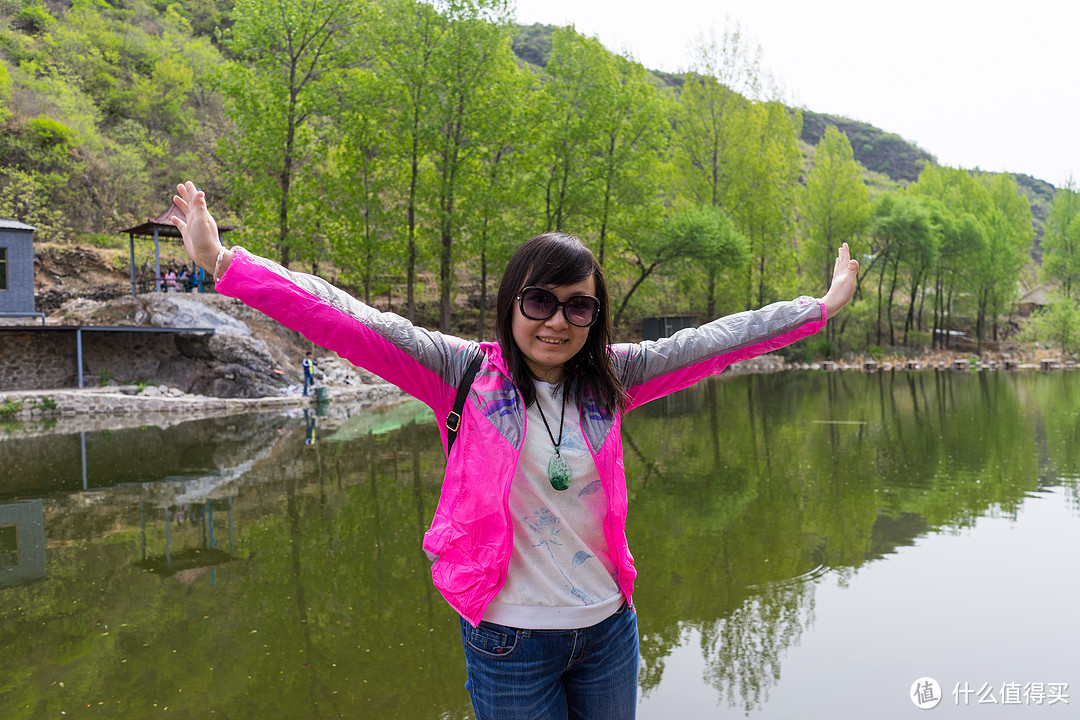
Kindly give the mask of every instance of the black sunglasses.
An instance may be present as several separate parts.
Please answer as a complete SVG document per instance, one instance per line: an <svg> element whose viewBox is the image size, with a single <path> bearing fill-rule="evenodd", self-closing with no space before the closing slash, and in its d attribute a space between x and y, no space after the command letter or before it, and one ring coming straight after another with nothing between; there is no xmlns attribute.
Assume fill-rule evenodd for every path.
<svg viewBox="0 0 1080 720"><path fill-rule="evenodd" d="M589 295L576 295L569 297L566 301L560 302L555 294L546 289L538 287L525 287L517 297L522 315L533 320L545 320L553 316L558 309L562 306L565 319L571 324L578 327L589 327L599 318L600 304L598 299Z"/></svg>

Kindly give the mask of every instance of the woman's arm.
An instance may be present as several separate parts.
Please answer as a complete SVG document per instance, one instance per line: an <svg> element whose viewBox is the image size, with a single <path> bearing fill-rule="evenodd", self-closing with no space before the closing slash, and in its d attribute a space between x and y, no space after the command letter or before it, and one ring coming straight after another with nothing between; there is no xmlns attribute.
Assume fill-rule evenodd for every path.
<svg viewBox="0 0 1080 720"><path fill-rule="evenodd" d="M361 302L317 276L293 272L269 260L255 256L241 249L230 250L221 246L215 221L207 208L204 194L188 182L177 186L178 194L173 201L186 212L186 220L174 219L174 223L181 231L185 248L194 262L210 272L216 272L216 288L220 293L236 298L285 326L300 333L319 346L332 350L356 365L367 369L438 410L453 400L453 392L467 362L476 352L474 344L462 339L416 327L406 319L393 313L381 312Z"/></svg>
<svg viewBox="0 0 1080 720"><path fill-rule="evenodd" d="M720 373L729 365L785 347L824 328L828 318L834 316L850 299L855 288L858 266L845 243L838 251L832 284L825 296L819 299L805 297L723 317L696 328L682 330L666 339L613 346L614 359L629 395L631 408L687 387L706 377Z"/></svg>

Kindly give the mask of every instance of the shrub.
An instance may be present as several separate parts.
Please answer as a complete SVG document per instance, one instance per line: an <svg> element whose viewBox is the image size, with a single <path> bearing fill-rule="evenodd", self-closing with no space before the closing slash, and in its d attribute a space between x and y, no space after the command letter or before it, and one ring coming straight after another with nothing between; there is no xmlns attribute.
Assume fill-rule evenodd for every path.
<svg viewBox="0 0 1080 720"><path fill-rule="evenodd" d="M833 342L826 338L822 337L817 337L811 343L812 351L815 357L820 357L829 360L836 358L839 353L837 346Z"/></svg>
<svg viewBox="0 0 1080 720"><path fill-rule="evenodd" d="M78 137L75 131L50 116L42 114L28 121L26 125L29 132L35 143L41 147L50 148L59 147L65 150L78 145Z"/></svg>
<svg viewBox="0 0 1080 720"><path fill-rule="evenodd" d="M26 6L17 14L12 24L15 29L30 35L40 35L53 23L54 19L41 3L35 3Z"/></svg>

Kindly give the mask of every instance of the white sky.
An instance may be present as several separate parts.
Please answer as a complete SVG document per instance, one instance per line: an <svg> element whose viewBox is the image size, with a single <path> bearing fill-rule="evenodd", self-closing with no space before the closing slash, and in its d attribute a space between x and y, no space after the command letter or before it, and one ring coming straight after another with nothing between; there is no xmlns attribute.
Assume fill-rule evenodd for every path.
<svg viewBox="0 0 1080 720"><path fill-rule="evenodd" d="M649 68L676 72L689 68L689 49L705 31L719 37L737 21L745 39L762 50L763 69L779 83L784 102L816 112L845 116L897 134L935 156L942 165L1029 174L1060 187L1071 175L1080 180L1080 29L1080 1L1067 0L911 0L890 3L883 0L516 0L518 23L572 24L583 34L597 37L611 50L627 54Z"/></svg>

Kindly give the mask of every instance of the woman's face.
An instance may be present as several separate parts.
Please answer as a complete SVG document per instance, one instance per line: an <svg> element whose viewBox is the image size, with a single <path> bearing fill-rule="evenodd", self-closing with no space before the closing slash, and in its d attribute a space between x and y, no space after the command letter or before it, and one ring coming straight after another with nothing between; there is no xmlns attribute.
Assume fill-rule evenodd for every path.
<svg viewBox="0 0 1080 720"><path fill-rule="evenodd" d="M562 379L563 365L578 353L585 344L590 328L572 325L566 320L563 307L557 308L554 314L545 320L533 320L522 315L519 302L515 300L513 307L512 331L515 344L522 353L531 371L540 380L555 384ZM545 285L541 286L555 294L560 303L575 295L595 295L595 277L591 275L584 280L568 285Z"/></svg>

